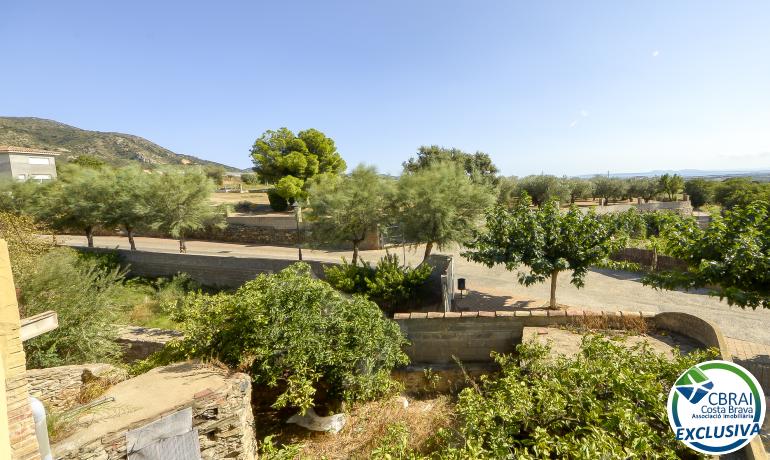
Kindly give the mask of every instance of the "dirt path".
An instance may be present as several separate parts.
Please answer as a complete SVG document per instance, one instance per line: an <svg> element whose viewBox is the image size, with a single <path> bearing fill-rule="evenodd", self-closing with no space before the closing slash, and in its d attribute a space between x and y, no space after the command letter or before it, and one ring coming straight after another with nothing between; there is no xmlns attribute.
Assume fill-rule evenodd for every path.
<svg viewBox="0 0 770 460"><path fill-rule="evenodd" d="M569 275L563 274L558 278L557 299L559 303L580 308L597 310L664 311L680 311L697 315L714 322L719 325L727 336L741 340L770 345L770 310L746 310L730 306L716 298L710 297L704 292L693 293L674 291L657 291L640 283L637 274L627 272L595 269L589 272L586 278L584 288L578 289L569 284ZM508 272L502 267L488 268L468 261L461 257L458 250L444 251L455 256L455 278L466 278L471 297L458 301L460 308L472 310L505 310L526 304L533 305L544 302L549 296L549 287L546 283L527 287L518 284L515 273ZM189 253L246 257L258 255L290 259L296 259L297 249L289 247L263 246L200 241L192 241L187 244ZM163 252L177 252L177 241L168 239L137 238L137 245L140 250ZM350 259L350 251L327 251L303 249L305 260L338 261L344 256ZM96 237L95 242L97 246L127 248L127 239L118 237ZM416 265L421 259L423 247L406 249L406 261ZM382 251L362 251L362 258L374 262L386 252ZM66 244L85 245L85 238L77 236L60 237ZM390 249L401 257L404 253L401 248Z"/></svg>

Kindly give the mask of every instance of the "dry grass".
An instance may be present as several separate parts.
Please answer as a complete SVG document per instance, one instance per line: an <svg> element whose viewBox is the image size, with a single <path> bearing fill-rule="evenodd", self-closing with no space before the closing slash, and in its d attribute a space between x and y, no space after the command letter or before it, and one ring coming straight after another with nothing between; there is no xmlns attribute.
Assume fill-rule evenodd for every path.
<svg viewBox="0 0 770 460"><path fill-rule="evenodd" d="M371 453L387 435L389 427L399 424L409 429L408 442L409 448L419 451L428 448L429 442L439 429L451 427L454 419L452 403L449 396L439 396L431 399L419 400L408 399L407 407L402 403L407 398L399 397L356 405L348 414L348 420L343 430L336 434L310 432L294 425L286 425L275 439L285 444L302 444L300 458L325 459L367 459L371 457Z"/></svg>
<svg viewBox="0 0 770 460"><path fill-rule="evenodd" d="M224 193L218 192L212 194L210 200L214 204L234 204L243 201L247 201L258 204L269 204L269 201L265 192L258 192L254 193L250 192L244 193Z"/></svg>
<svg viewBox="0 0 770 460"><path fill-rule="evenodd" d="M571 317L567 327L579 331L599 331L616 330L627 331L639 335L648 333L649 329L649 325L646 319L638 316L619 316L597 315L585 315L581 316Z"/></svg>

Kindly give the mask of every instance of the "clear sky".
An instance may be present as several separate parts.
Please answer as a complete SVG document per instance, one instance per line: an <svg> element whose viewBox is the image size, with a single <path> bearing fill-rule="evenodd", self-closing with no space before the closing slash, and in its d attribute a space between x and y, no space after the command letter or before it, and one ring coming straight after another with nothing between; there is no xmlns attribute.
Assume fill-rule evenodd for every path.
<svg viewBox="0 0 770 460"><path fill-rule="evenodd" d="M449 0L253 1L3 1L0 5L0 115L49 118L86 129L137 134L172 150L241 167L250 167L249 147L263 131L286 126L295 131L312 127L331 135L350 167L360 162L374 163L384 172L399 173L401 164L423 143L486 151L506 175L647 171L654 169L770 169L770 1L453 1Z"/></svg>

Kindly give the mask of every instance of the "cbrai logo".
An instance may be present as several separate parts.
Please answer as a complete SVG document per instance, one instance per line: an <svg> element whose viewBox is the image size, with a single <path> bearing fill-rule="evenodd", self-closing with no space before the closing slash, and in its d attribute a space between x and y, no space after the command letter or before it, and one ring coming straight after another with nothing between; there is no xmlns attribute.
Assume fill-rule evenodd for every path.
<svg viewBox="0 0 770 460"><path fill-rule="evenodd" d="M763 392L757 380L744 368L731 362L716 360L701 363L689 369L679 377L670 391L667 405L669 421L677 439L696 451L710 455L734 452L749 443L754 436L758 434L764 420L766 405Z"/></svg>

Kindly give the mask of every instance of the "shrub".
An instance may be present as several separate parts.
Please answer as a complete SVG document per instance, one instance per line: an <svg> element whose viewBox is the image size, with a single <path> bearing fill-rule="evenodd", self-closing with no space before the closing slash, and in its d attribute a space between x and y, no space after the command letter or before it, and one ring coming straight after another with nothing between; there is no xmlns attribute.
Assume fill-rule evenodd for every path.
<svg viewBox="0 0 770 460"><path fill-rule="evenodd" d="M698 352L685 356L677 354L672 361L654 352L645 344L629 348L599 336L589 335L584 338L580 353L573 357L549 358L549 346L533 343L519 345L517 356L498 356L497 360L503 369L498 378L482 380L480 389L467 388L460 393L457 410L463 422L459 432L466 442L461 454L451 457L462 458L472 452L474 458L627 458L631 452L638 458L688 458L695 454L674 438L667 421L666 399L670 386L681 372L698 362L714 357L712 352Z"/></svg>
<svg viewBox="0 0 770 460"><path fill-rule="evenodd" d="M427 264L422 264L415 268L400 265L398 256L394 254L388 254L379 260L375 269L367 261L359 265L347 263L344 259L342 265L324 268L327 280L332 286L344 292L363 294L389 311L399 308L417 300L420 288L425 283L433 268Z"/></svg>
<svg viewBox="0 0 770 460"><path fill-rule="evenodd" d="M199 293L189 294L174 318L182 323L184 339L172 345L169 357L214 358L230 366L236 366L250 373L256 384L276 389L279 395L272 403L274 408L297 407L303 411L318 404L372 399L391 391L396 385L390 378L391 368L409 362L401 349L405 342L397 324L384 318L377 305L360 296L344 297L323 281L314 279L307 264L297 263L274 275L261 275L244 285L232 294L207 295Z"/></svg>
<svg viewBox="0 0 770 460"><path fill-rule="evenodd" d="M270 206L274 211L286 211L289 206L288 201L284 198L274 189L270 189L267 193Z"/></svg>
<svg viewBox="0 0 770 460"><path fill-rule="evenodd" d="M24 343L28 367L33 368L92 362L107 362L116 360L121 352L119 346L114 340L117 333L114 323L118 310L116 290L120 288L124 274L117 269L103 268L96 259L82 259L71 249L60 248L43 255L39 262L39 268L33 275L22 278L20 283L22 311L23 316L30 316L49 310L57 311L59 324L58 328Z"/></svg>
<svg viewBox="0 0 770 460"><path fill-rule="evenodd" d="M31 217L24 215L18 215L8 212L0 212L0 238L7 241L12 273L17 284L37 270L39 258L55 247L55 241L50 238L41 238L36 235L47 233L49 230L37 224Z"/></svg>
<svg viewBox="0 0 770 460"><path fill-rule="evenodd" d="M255 212L259 210L259 205L255 203L248 201L240 201L234 205L234 211L241 213L251 213ZM272 202L271 205L272 207Z"/></svg>
<svg viewBox="0 0 770 460"><path fill-rule="evenodd" d="M257 175L253 173L245 173L241 174L241 180L244 184L251 185L255 185L259 183L259 180Z"/></svg>

